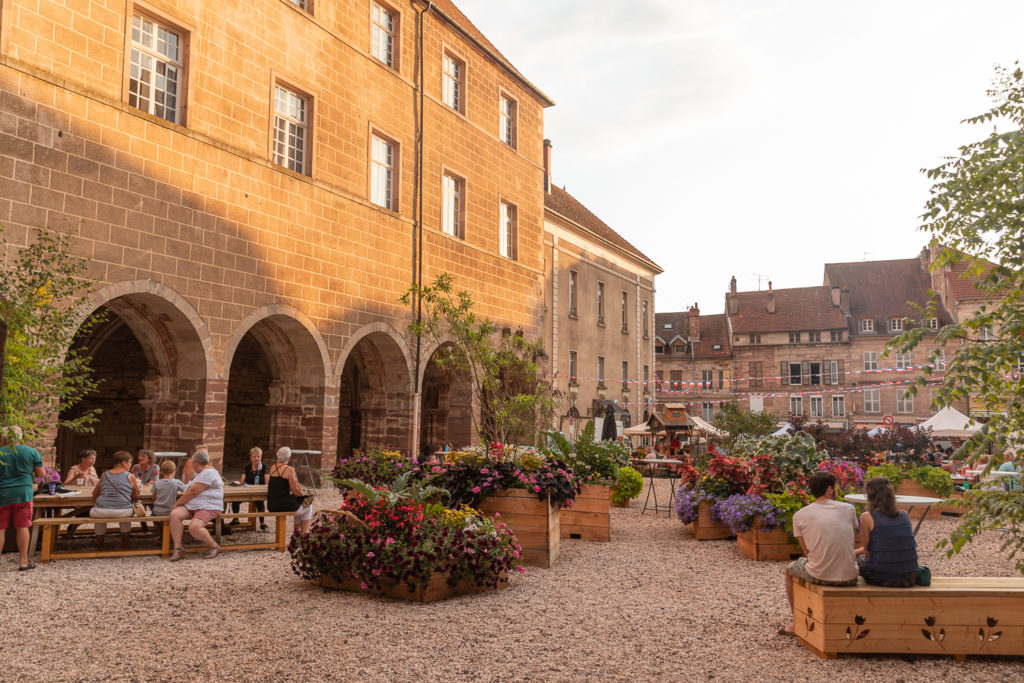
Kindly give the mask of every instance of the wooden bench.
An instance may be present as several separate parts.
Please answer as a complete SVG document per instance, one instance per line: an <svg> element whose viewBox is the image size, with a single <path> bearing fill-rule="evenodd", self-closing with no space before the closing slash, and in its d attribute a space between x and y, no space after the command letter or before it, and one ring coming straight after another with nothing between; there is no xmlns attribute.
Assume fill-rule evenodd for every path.
<svg viewBox="0 0 1024 683"><path fill-rule="evenodd" d="M156 555L166 558L170 556L171 544L169 516L147 516L141 517L100 519L87 517L70 517L42 518L34 520L33 524L41 527L42 535L40 563L46 563L58 559L83 559L90 558ZM93 524L104 520L108 524L115 524L123 521L140 522L162 522L162 538L160 547L151 548L113 549L99 551L94 549L86 550L60 550L55 546L60 526L69 524L80 525ZM226 513L214 520L213 536L223 551L232 550L276 549L282 552L286 550L287 542L287 518L295 513L287 512L250 512ZM224 520L257 516L276 519L274 541L264 543L253 543L223 544L222 525ZM207 551L207 546L185 546L185 552ZM192 520L185 520L186 527Z"/></svg>
<svg viewBox="0 0 1024 683"><path fill-rule="evenodd" d="M1024 655L1024 578L980 577L935 577L930 587L889 588L860 584L853 587L839 587L810 584L794 577L793 613L796 634L802 644L823 658L833 658L839 653L883 653L952 655L960 662L968 655Z"/></svg>

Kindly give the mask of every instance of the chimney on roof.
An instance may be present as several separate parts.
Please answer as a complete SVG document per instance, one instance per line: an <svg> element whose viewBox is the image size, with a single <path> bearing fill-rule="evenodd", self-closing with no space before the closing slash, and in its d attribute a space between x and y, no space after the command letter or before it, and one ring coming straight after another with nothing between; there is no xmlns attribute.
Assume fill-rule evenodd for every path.
<svg viewBox="0 0 1024 683"><path fill-rule="evenodd" d="M835 307L839 307L841 302L840 297L840 288L834 285L831 289L831 295L832 305Z"/></svg>
<svg viewBox="0 0 1024 683"><path fill-rule="evenodd" d="M775 303L774 294L771 286L771 282L769 282L769 287L767 295L767 300L766 309L769 314L775 313Z"/></svg>
<svg viewBox="0 0 1024 683"><path fill-rule="evenodd" d="M850 315L850 291L848 287L844 286L840 293L840 309L843 314Z"/></svg>
<svg viewBox="0 0 1024 683"><path fill-rule="evenodd" d="M735 277L736 276L732 276L730 282L730 293L735 294L737 291L737 281Z"/></svg>
<svg viewBox="0 0 1024 683"><path fill-rule="evenodd" d="M700 312L697 302L689 310L689 334L691 341L700 341Z"/></svg>
<svg viewBox="0 0 1024 683"><path fill-rule="evenodd" d="M545 193L551 193L551 164L552 144L550 139L544 139L543 144L543 158L544 180L544 185Z"/></svg>

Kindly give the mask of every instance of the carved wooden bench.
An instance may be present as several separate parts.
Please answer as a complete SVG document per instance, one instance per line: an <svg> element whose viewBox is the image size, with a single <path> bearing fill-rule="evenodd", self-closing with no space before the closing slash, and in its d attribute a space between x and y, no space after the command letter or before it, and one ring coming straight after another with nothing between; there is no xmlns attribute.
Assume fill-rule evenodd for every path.
<svg viewBox="0 0 1024 683"><path fill-rule="evenodd" d="M58 559L77 559L153 555L170 556L171 542L168 516L148 516L142 517L99 519L87 517L64 517L35 519L32 524L42 527L42 536L40 562L45 563ZM142 522L163 522L161 547L135 548L130 549L112 548L100 551L94 549L82 550L57 549L56 544L59 528L63 525L90 525L102 521L113 525L121 521ZM287 519L295 512L241 512L224 514L214 520L214 536L222 550L275 549L282 552L286 550L287 540ZM276 518L273 542L224 544L222 533L223 520L251 517ZM185 546L185 552L207 551L206 546ZM186 527L192 520L185 520Z"/></svg>
<svg viewBox="0 0 1024 683"><path fill-rule="evenodd" d="M950 655L961 661L968 655L1024 655L1024 578L980 577L935 577L930 587L887 588L861 584L853 587L839 587L810 584L794 577L793 611L796 634L802 644L823 658L832 658L841 653L906 653Z"/></svg>

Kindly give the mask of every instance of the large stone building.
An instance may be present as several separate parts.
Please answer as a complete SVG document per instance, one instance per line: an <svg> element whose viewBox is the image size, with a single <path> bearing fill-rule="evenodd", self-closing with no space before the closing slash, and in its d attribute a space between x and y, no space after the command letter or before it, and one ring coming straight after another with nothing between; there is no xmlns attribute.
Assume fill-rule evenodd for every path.
<svg viewBox="0 0 1024 683"><path fill-rule="evenodd" d="M0 218L11 246L27 244L33 228L46 227L71 236L98 286L90 301L107 320L79 343L90 351L103 386L86 404L104 410L95 435L58 435L56 457L64 466L84 444L98 448L103 463L118 448L183 451L202 441L231 468L240 465L251 445L321 450L323 467L354 447L377 441L412 451L424 443L468 440L470 404L429 362L435 350L406 333L416 308L398 302L410 286L449 271L473 295L480 313L531 336L543 333L546 269L543 110L553 102L513 67L450 1L150 0L139 2L3 0L0 16ZM640 352L631 347L623 358L639 364Z"/></svg>

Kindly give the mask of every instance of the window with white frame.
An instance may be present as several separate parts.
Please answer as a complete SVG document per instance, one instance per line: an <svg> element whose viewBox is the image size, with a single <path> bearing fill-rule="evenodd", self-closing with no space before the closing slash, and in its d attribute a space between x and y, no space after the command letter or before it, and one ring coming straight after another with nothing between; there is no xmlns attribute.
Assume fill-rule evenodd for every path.
<svg viewBox="0 0 1024 683"><path fill-rule="evenodd" d="M863 370L868 371L878 370L877 357L877 351L868 351L863 353Z"/></svg>
<svg viewBox="0 0 1024 683"><path fill-rule="evenodd" d="M442 229L445 234L464 239L464 202L465 180L451 173L447 172L442 175Z"/></svg>
<svg viewBox="0 0 1024 683"><path fill-rule="evenodd" d="M456 111L464 112L465 63L450 53L445 52L442 58L443 73L442 78L442 97L444 104Z"/></svg>
<svg viewBox="0 0 1024 683"><path fill-rule="evenodd" d="M499 249L501 255L505 257L513 260L517 259L517 210L516 205L503 201L500 202Z"/></svg>
<svg viewBox="0 0 1024 683"><path fill-rule="evenodd" d="M181 123L184 67L184 46L183 35L145 15L134 14L132 18L132 40L130 56L129 91L128 102L130 106L173 123Z"/></svg>
<svg viewBox="0 0 1024 683"><path fill-rule="evenodd" d="M803 415L802 400L802 396L790 396L790 413L794 415Z"/></svg>
<svg viewBox="0 0 1024 683"><path fill-rule="evenodd" d="M904 318L894 318L896 317L888 319L888 327L890 332L896 332L904 330Z"/></svg>
<svg viewBox="0 0 1024 683"><path fill-rule="evenodd" d="M996 338L993 328L990 326L985 326L980 328L978 333L978 337L980 341L994 341Z"/></svg>
<svg viewBox="0 0 1024 683"><path fill-rule="evenodd" d="M603 389L605 385L604 382L605 358L602 356L597 356L597 374L598 386Z"/></svg>
<svg viewBox="0 0 1024 683"><path fill-rule="evenodd" d="M757 345L761 344L761 334L749 334L749 344L753 345Z"/></svg>
<svg viewBox="0 0 1024 683"><path fill-rule="evenodd" d="M881 409L880 393L880 389L869 389L864 392L864 397L863 404L865 413L880 413Z"/></svg>
<svg viewBox="0 0 1024 683"><path fill-rule="evenodd" d="M299 8L308 11L311 9L310 4L312 0L289 0L289 2Z"/></svg>
<svg viewBox="0 0 1024 683"><path fill-rule="evenodd" d="M643 299L642 304L642 335L644 339L648 338L649 332L649 314L648 301Z"/></svg>
<svg viewBox="0 0 1024 683"><path fill-rule="evenodd" d="M874 332L874 320L869 318L865 318L860 320L859 330L863 333Z"/></svg>
<svg viewBox="0 0 1024 683"><path fill-rule="evenodd" d="M808 331L808 343L817 343L821 342L821 331Z"/></svg>
<svg viewBox="0 0 1024 683"><path fill-rule="evenodd" d="M628 293L625 291L621 291L621 328L623 332L628 332Z"/></svg>
<svg viewBox="0 0 1024 683"><path fill-rule="evenodd" d="M800 385L802 382L802 366L800 362L791 363L787 363L788 375L788 383L794 385Z"/></svg>
<svg viewBox="0 0 1024 683"><path fill-rule="evenodd" d="M896 352L894 355L896 363L896 368L899 370L903 370L910 369L912 366L911 352Z"/></svg>
<svg viewBox="0 0 1024 683"><path fill-rule="evenodd" d="M577 316L577 302L578 280L578 273L574 270L569 270L568 287L569 316Z"/></svg>
<svg viewBox="0 0 1024 683"><path fill-rule="evenodd" d="M396 13L390 9L376 2L371 2L371 52L374 58L391 68L396 68L395 50L397 27Z"/></svg>
<svg viewBox="0 0 1024 683"><path fill-rule="evenodd" d="M600 326L604 324L604 294L605 284L599 281L597 284L597 322Z"/></svg>
<svg viewBox="0 0 1024 683"><path fill-rule="evenodd" d="M789 344L795 344L800 343L801 339L801 332L789 332Z"/></svg>
<svg viewBox="0 0 1024 683"><path fill-rule="evenodd" d="M569 350L569 381L570 385L577 385L577 351L573 350Z"/></svg>
<svg viewBox="0 0 1024 683"><path fill-rule="evenodd" d="M821 418L824 416L823 409L823 400L822 396L810 396L809 406L810 412L809 414L810 418Z"/></svg>
<svg viewBox="0 0 1024 683"><path fill-rule="evenodd" d="M713 388L713 377L714 375L713 370L701 370L701 388L704 390L709 390Z"/></svg>
<svg viewBox="0 0 1024 683"><path fill-rule="evenodd" d="M938 319L935 317L929 317L924 320L925 327L928 329L935 330L939 329L938 328Z"/></svg>
<svg viewBox="0 0 1024 683"><path fill-rule="evenodd" d="M842 330L830 330L830 342L837 342L842 341Z"/></svg>
<svg viewBox="0 0 1024 683"><path fill-rule="evenodd" d="M932 362L934 369L940 371L944 371L946 368L945 354L944 349L935 349L933 353Z"/></svg>
<svg viewBox="0 0 1024 683"><path fill-rule="evenodd" d="M834 361L826 361L826 365L825 372L829 380L828 384L835 385L841 384L840 383L839 361L832 360Z"/></svg>
<svg viewBox="0 0 1024 683"><path fill-rule="evenodd" d="M382 207L394 211L398 209L395 195L395 174L396 144L387 139L375 134L371 136L371 202Z"/></svg>
<svg viewBox="0 0 1024 683"><path fill-rule="evenodd" d="M291 90L275 84L274 93L274 125L273 162L297 173L308 174L308 157L307 150L309 142L308 129L308 99Z"/></svg>
<svg viewBox="0 0 1024 683"><path fill-rule="evenodd" d="M515 149L517 145L517 126L516 122L517 114L517 105L516 101L506 95L502 94L499 99L499 134L501 141L510 147Z"/></svg>
<svg viewBox="0 0 1024 683"><path fill-rule="evenodd" d="M832 417L845 417L845 396L841 395L832 395Z"/></svg>
<svg viewBox="0 0 1024 683"><path fill-rule="evenodd" d="M702 402L702 419L706 422L710 423L713 422L714 416L714 402Z"/></svg>
<svg viewBox="0 0 1024 683"><path fill-rule="evenodd" d="M677 344L673 346L673 352L678 354L682 354L686 352L686 348L685 344Z"/></svg>
<svg viewBox="0 0 1024 683"><path fill-rule="evenodd" d="M904 414L912 414L914 411L914 395L907 390L899 390L897 398L897 413Z"/></svg>

